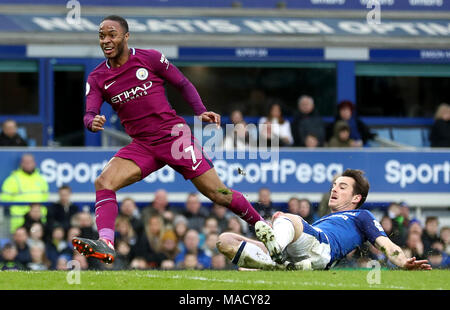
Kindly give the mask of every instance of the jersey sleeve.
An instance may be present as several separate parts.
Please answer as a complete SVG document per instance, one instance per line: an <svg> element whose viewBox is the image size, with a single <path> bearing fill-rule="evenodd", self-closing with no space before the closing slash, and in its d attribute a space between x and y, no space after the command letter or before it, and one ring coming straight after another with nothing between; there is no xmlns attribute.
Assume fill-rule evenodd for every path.
<svg viewBox="0 0 450 310"><path fill-rule="evenodd" d="M149 55L148 59L153 70L158 75L164 79L180 91L183 97L186 101L192 108L195 115L199 115L206 111L206 108L202 102L201 98L196 89L193 85L180 71L176 66L172 65L164 55L158 51L154 50L149 50Z"/></svg>
<svg viewBox="0 0 450 310"><path fill-rule="evenodd" d="M100 110L104 100L101 89L98 85L95 79L92 75L89 75L88 80L86 84L86 105L84 119L84 124L87 129L91 131L92 122L95 116L100 114Z"/></svg>
<svg viewBox="0 0 450 310"><path fill-rule="evenodd" d="M365 210L358 215L357 225L359 229L360 229L367 240L373 244L374 244L376 239L380 236L384 236L387 237L387 236L378 220L373 216L373 214L366 210Z"/></svg>

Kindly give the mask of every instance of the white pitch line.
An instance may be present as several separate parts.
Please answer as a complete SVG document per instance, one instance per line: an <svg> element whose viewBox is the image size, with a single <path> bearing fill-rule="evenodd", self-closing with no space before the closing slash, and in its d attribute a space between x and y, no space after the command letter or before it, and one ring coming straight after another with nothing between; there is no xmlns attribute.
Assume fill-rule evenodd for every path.
<svg viewBox="0 0 450 310"><path fill-rule="evenodd" d="M202 281L215 282L231 283L250 284L263 284L272 285L289 284L289 282L277 281L270 281L262 280L252 281L248 280L248 281L229 279L222 279L212 278L193 276L181 276L177 275L173 276L164 276L152 274L148 274L146 277L154 278L169 279L181 279ZM302 283L294 282L290 282L291 285L319 286L326 287L344 287L363 288L367 288L357 284L348 284L320 282L312 281L314 282L300 282ZM409 288L401 286L388 285L386 286L381 284L377 285L370 286L371 288L382 289L396 289L405 290Z"/></svg>

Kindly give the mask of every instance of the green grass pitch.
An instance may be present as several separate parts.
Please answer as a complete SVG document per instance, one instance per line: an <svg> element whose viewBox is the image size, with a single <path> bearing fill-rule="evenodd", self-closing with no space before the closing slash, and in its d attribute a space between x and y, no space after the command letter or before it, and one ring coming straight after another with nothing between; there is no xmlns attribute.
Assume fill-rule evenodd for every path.
<svg viewBox="0 0 450 310"><path fill-rule="evenodd" d="M379 284L369 284L367 280L369 270L341 270L319 271L215 271L208 270L154 271L134 271L81 271L79 275L79 284L70 282L76 282L77 278L75 274L61 271L26 272L8 271L0 272L0 290L7 290L138 290L325 290L329 289L336 290L450 290L450 270L414 271L390 270L381 270Z"/></svg>

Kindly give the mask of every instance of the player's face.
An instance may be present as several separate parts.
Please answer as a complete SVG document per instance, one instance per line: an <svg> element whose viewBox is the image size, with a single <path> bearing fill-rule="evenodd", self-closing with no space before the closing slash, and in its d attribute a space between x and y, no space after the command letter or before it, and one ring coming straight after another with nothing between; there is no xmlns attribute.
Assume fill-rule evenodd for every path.
<svg viewBox="0 0 450 310"><path fill-rule="evenodd" d="M331 210L335 212L344 210L353 209L360 200L360 195L353 195L353 187L355 182L353 178L349 177L341 176L336 179L332 186L329 201L329 206Z"/></svg>
<svg viewBox="0 0 450 310"><path fill-rule="evenodd" d="M99 31L99 40L100 46L103 52L105 57L109 59L113 59L121 57L128 40L129 34L124 32L124 30L118 22L109 20L105 20L100 24Z"/></svg>

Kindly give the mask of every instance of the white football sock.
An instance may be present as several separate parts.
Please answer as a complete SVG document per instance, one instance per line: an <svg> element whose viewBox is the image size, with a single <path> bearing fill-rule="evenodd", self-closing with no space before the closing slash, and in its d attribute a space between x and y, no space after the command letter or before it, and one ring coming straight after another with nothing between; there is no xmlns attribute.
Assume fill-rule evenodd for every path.
<svg viewBox="0 0 450 310"><path fill-rule="evenodd" d="M261 269L268 270L276 268L276 263L271 259L270 255L264 252L261 248L254 244L244 241L242 241L240 245L239 249L232 261L235 264L240 267L254 269Z"/></svg>
<svg viewBox="0 0 450 310"><path fill-rule="evenodd" d="M282 216L276 218L273 224L273 229L275 237L275 239L280 246L282 251L293 241L295 234L295 232L293 224L289 218Z"/></svg>

